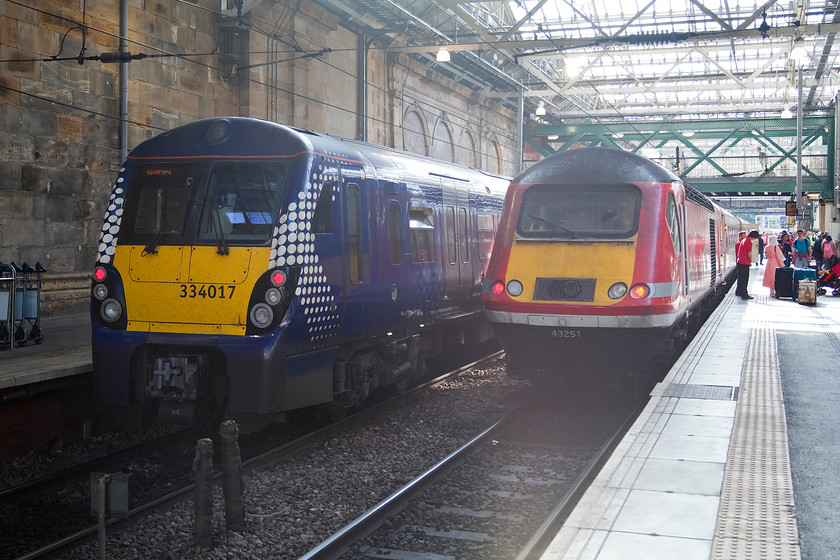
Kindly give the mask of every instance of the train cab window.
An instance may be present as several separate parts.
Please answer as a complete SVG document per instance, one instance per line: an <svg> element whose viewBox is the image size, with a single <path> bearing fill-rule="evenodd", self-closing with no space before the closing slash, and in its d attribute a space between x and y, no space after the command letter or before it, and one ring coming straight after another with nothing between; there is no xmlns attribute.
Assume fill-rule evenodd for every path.
<svg viewBox="0 0 840 560"><path fill-rule="evenodd" d="M670 192L667 199L666 220L670 233L675 252L678 254L682 252L680 229L678 210L674 195Z"/></svg>
<svg viewBox="0 0 840 560"><path fill-rule="evenodd" d="M467 214L466 209L462 208L459 208L458 216L459 244L460 255L462 263L469 263L469 242Z"/></svg>
<svg viewBox="0 0 840 560"><path fill-rule="evenodd" d="M489 259L492 249L495 237L495 229L494 216L491 214L478 214L478 236L479 258L483 261Z"/></svg>
<svg viewBox="0 0 840 560"><path fill-rule="evenodd" d="M390 201L387 208L388 241L389 247L390 263L393 265L399 265L402 261L402 250L401 227L402 223L400 213L400 204L396 201Z"/></svg>
<svg viewBox="0 0 840 560"><path fill-rule="evenodd" d="M524 238L555 239L628 239L637 233L642 194L636 186L629 185L606 185L583 188L573 185L535 185L524 193L517 225L517 234Z"/></svg>
<svg viewBox="0 0 840 560"><path fill-rule="evenodd" d="M361 226L361 198L359 186L353 182L347 185L346 196L347 224L348 259L350 283L357 284L362 282L362 260L363 254L361 238L362 231Z"/></svg>
<svg viewBox="0 0 840 560"><path fill-rule="evenodd" d="M199 163L175 164L146 163L138 165L134 173L124 215L122 241L128 243L149 243L155 236L166 242L182 243L189 209L194 205L189 202L195 200L200 168Z"/></svg>
<svg viewBox="0 0 840 560"><path fill-rule="evenodd" d="M317 199L315 208L312 219L312 229L313 233L333 233L333 223L332 202L333 190L331 182L325 182Z"/></svg>
<svg viewBox="0 0 840 560"><path fill-rule="evenodd" d="M409 221L412 261L416 263L427 262L433 262L435 258L434 235L434 214L432 208L422 207L409 207Z"/></svg>
<svg viewBox="0 0 840 560"><path fill-rule="evenodd" d="M447 262L452 265L456 264L457 260L456 251L456 234L455 211L454 207L450 206L446 207L444 216L446 236L447 254Z"/></svg>
<svg viewBox="0 0 840 560"><path fill-rule="evenodd" d="M214 165L211 171L200 215L196 242L247 244L267 244L273 230L275 216L283 186L285 166L274 163L248 162L222 162Z"/></svg>

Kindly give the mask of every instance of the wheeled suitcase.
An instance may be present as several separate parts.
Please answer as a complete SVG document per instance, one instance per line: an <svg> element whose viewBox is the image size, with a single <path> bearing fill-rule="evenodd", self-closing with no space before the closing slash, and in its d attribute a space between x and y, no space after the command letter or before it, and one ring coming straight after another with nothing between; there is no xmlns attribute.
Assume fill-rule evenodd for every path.
<svg viewBox="0 0 840 560"><path fill-rule="evenodd" d="M793 268L792 291L793 297L796 298L798 294L798 288L800 281L807 280L816 282L816 270L811 268Z"/></svg>
<svg viewBox="0 0 840 560"><path fill-rule="evenodd" d="M816 305L817 299L816 283L810 280L801 280L798 285L797 296L797 300L799 304L808 305Z"/></svg>
<svg viewBox="0 0 840 560"><path fill-rule="evenodd" d="M789 267L780 267L775 269L774 289L776 298L786 297L791 299L793 296L793 277L794 269Z"/></svg>

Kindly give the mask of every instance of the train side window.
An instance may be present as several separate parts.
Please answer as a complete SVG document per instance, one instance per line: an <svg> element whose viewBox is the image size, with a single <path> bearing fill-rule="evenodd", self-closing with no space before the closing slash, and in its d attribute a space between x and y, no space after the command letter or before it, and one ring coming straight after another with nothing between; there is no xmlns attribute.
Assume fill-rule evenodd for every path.
<svg viewBox="0 0 840 560"><path fill-rule="evenodd" d="M432 208L424 207L409 207L409 221L412 261L416 263L427 262L433 262L435 258L434 235L434 214Z"/></svg>
<svg viewBox="0 0 840 560"><path fill-rule="evenodd" d="M445 210L445 226L448 263L453 264L457 263L456 252L456 234L455 211L454 207L448 206Z"/></svg>
<svg viewBox="0 0 840 560"><path fill-rule="evenodd" d="M398 201L389 201L387 212L388 236L390 260L391 265L400 265L402 261L401 219L400 214L400 206Z"/></svg>
<svg viewBox="0 0 840 560"><path fill-rule="evenodd" d="M462 208L459 208L459 218L458 222L459 228L459 241L461 261L463 263L469 263L469 242L467 214L466 209Z"/></svg>
<svg viewBox="0 0 840 560"><path fill-rule="evenodd" d="M478 222L478 234L479 258L483 261L489 259L492 250L495 237L495 231L494 216L490 214L478 214L477 218Z"/></svg>
<svg viewBox="0 0 840 560"><path fill-rule="evenodd" d="M678 254L682 252L681 242L680 227L676 202L673 194L669 192L667 202L666 219L675 251Z"/></svg>
<svg viewBox="0 0 840 560"><path fill-rule="evenodd" d="M361 199L359 185L352 183L347 185L346 198L347 220L348 257L349 275L351 283L357 284L362 282L362 259L361 226Z"/></svg>
<svg viewBox="0 0 840 560"><path fill-rule="evenodd" d="M331 182L325 182L317 199L315 208L312 219L312 231L315 233L333 233L333 221L332 202L333 190Z"/></svg>

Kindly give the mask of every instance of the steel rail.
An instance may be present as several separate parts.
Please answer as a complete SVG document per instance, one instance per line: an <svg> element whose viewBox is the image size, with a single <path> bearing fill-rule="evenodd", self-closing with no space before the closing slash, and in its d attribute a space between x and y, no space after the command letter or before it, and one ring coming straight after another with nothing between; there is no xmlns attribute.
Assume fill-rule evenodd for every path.
<svg viewBox="0 0 840 560"><path fill-rule="evenodd" d="M389 406L407 396L427 388L444 382L482 363L491 361L504 355L503 350L494 353L457 368L438 377L414 387L402 394L387 399L375 405L355 413L340 422L326 426L284 445L242 462L242 470L243 474L274 463L299 451L327 436L362 422L380 412L384 407ZM130 522L145 518L159 510L171 507L189 498L196 488L193 483L154 500L130 510L127 519L109 519L106 523L107 529L112 532L128 527ZM56 558L77 546L93 540L97 537L98 526L94 525L17 558L15 560L38 560ZM215 472L213 478L213 484L218 484L223 473Z"/></svg>

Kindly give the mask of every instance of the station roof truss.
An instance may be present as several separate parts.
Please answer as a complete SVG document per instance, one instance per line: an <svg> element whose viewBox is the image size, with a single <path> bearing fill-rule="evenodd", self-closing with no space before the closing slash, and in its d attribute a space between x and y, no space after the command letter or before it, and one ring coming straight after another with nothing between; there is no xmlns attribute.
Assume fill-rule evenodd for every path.
<svg viewBox="0 0 840 560"><path fill-rule="evenodd" d="M527 116L526 142L538 146L544 144L545 131L540 126L595 124L613 133L632 132L639 124L679 122L683 131L704 121L731 122L746 118L780 119L789 123L789 114L795 115L800 102L805 117L827 117L833 110L840 82L836 36L840 29L840 12L836 0L745 1L737 0L515 0L500 2L461 2L450 0L314 0L343 18L348 26L370 37L379 48L406 53L459 83L496 99ZM714 159L714 145L723 139L696 129L695 138L683 148L708 162ZM788 159L786 143L774 147L775 133L766 135L750 148L772 148ZM444 46L450 53L449 62L437 62L436 53Z"/></svg>

